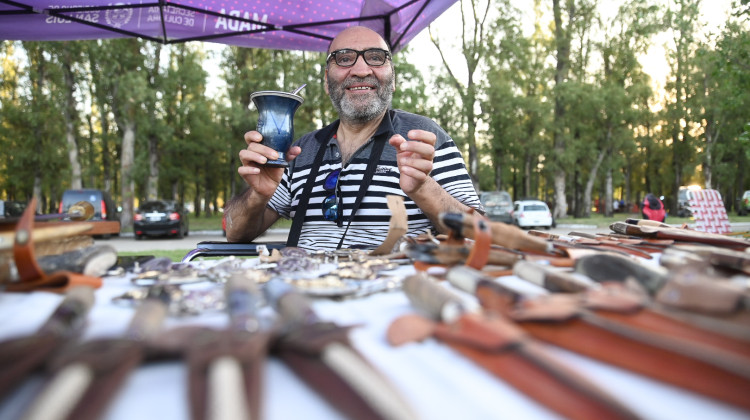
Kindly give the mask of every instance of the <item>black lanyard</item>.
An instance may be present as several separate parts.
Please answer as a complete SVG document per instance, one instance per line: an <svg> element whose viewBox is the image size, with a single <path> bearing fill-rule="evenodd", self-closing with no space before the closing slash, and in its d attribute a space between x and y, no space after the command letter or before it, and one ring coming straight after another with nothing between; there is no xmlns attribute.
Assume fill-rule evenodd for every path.
<svg viewBox="0 0 750 420"><path fill-rule="evenodd" d="M295 247L298 243L312 190L314 185L316 176L322 163L327 145L329 140L324 140L320 145L299 201L287 242L287 247ZM381 156L386 142L388 133L384 132L375 137L373 147L363 179L363 183L360 187L359 192L350 216L346 229L339 242L337 249L341 248L345 237L348 232L349 227L368 189ZM339 205L343 206L343 200Z"/></svg>

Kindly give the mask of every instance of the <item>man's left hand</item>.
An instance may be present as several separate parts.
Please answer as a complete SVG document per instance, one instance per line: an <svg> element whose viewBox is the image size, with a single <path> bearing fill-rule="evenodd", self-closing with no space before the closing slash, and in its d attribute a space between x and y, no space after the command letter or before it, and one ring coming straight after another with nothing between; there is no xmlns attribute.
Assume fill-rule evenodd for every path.
<svg viewBox="0 0 750 420"><path fill-rule="evenodd" d="M407 134L410 141L408 141L398 134L394 135L389 139L389 143L397 149L397 162L400 173L400 186L405 193L409 195L419 190L430 177L430 172L432 171L435 152L436 135L434 133L422 130L410 130Z"/></svg>

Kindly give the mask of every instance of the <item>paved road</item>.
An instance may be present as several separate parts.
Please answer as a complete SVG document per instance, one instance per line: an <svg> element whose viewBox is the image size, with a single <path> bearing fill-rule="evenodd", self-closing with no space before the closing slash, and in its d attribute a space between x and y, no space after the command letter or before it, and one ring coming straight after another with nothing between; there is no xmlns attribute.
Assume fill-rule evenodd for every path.
<svg viewBox="0 0 750 420"><path fill-rule="evenodd" d="M109 239L96 239L96 243L108 244L114 247L119 252L143 252L145 255L148 251L163 250L187 250L194 249L198 242L207 241L226 241L226 238L222 236L221 231L201 231L197 232L190 232L189 236L182 239L170 238L145 238L137 241L132 234L128 235L123 235ZM579 231L592 233L599 232L609 232L609 229L600 229L593 225L561 225L556 228L548 230L549 232L559 234L566 234L572 231ZM271 229L264 235L258 239L258 242L271 242L286 241L288 234L288 230L280 229Z"/></svg>
<svg viewBox="0 0 750 420"><path fill-rule="evenodd" d="M126 252L145 252L157 250L190 250L195 248L198 242L205 241L227 241L220 231L200 231L190 233L190 235L182 239L168 238L145 238L137 241L132 234L104 240L97 239L95 243L104 243L114 246L117 251ZM571 232L596 233L611 233L608 227L600 228L595 225L577 224L561 224L547 232L557 234L567 234ZM270 229L266 234L258 238L258 242L279 242L286 241L288 234L288 230L282 229ZM737 232L750 230L750 223L732 223L732 231Z"/></svg>

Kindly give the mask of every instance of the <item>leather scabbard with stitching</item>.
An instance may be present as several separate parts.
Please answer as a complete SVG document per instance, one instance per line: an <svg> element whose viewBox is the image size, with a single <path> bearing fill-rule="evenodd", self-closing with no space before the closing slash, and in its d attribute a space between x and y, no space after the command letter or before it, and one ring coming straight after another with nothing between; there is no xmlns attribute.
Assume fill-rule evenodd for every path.
<svg viewBox="0 0 750 420"><path fill-rule="evenodd" d="M490 319L477 316L464 316L451 325L440 323L434 333L436 337L463 355L505 381L515 388L551 409L569 419L635 419L639 417L578 373L550 356L546 350L513 325L499 318Z"/></svg>
<svg viewBox="0 0 750 420"><path fill-rule="evenodd" d="M520 326L533 337L589 357L603 361L750 410L750 401L747 397L750 386L750 367L745 358L698 343L638 329L609 320L590 311L581 308L575 296L565 295L550 295L517 303L515 298L497 289L497 284L483 282L477 285L476 294L485 309L502 313L517 321Z"/></svg>
<svg viewBox="0 0 750 420"><path fill-rule="evenodd" d="M503 316L495 314L475 313L467 310L461 297L440 285L437 280L422 272L404 279L404 291L412 304L431 319L422 318L416 315L405 315L395 320L388 329L387 336L389 342L395 345L432 335L512 386L545 406L570 419L634 419L638 418L632 411L587 378L565 364L520 328Z"/></svg>
<svg viewBox="0 0 750 420"><path fill-rule="evenodd" d="M321 354L324 348L329 344L337 342L350 346L348 336L349 327L341 327L327 323L320 323L313 326L308 326L288 333L276 343L273 350L276 355L312 388L333 406L350 418L377 420L382 420L382 416L377 412L373 410L371 405L343 379L331 371L329 366L321 360Z"/></svg>
<svg viewBox="0 0 750 420"><path fill-rule="evenodd" d="M192 420L209 420L213 418L226 418L216 415L215 411L222 409L216 401L211 401L211 397L220 394L241 396L245 401L232 401L233 404L246 404L250 419L262 419L262 382L265 356L270 334L258 332L250 333L206 329L197 333L187 344L187 360L189 367L189 396ZM230 369L238 365L237 379L241 378L240 383L233 383L234 375L211 374L217 367L217 363L228 363ZM234 386L240 389L226 389ZM232 412L225 409L221 412Z"/></svg>

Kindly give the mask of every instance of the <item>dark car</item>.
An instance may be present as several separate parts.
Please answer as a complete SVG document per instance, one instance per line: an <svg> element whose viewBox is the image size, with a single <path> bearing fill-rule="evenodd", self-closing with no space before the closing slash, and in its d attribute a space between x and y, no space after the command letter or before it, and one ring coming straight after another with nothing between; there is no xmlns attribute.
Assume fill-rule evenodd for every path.
<svg viewBox="0 0 750 420"><path fill-rule="evenodd" d="M513 221L512 217L513 205L512 199L509 193L505 191L491 191L481 193L480 200L485 210L487 216L490 220L499 221L511 224Z"/></svg>
<svg viewBox="0 0 750 420"><path fill-rule="evenodd" d="M175 201L167 200L145 201L135 212L134 219L134 233L136 239L140 239L144 236L174 236L181 238L189 235L189 224L187 211Z"/></svg>
<svg viewBox="0 0 750 420"><path fill-rule="evenodd" d="M23 201L0 200L0 218L13 218L22 216L23 213L26 208L28 203Z"/></svg>

